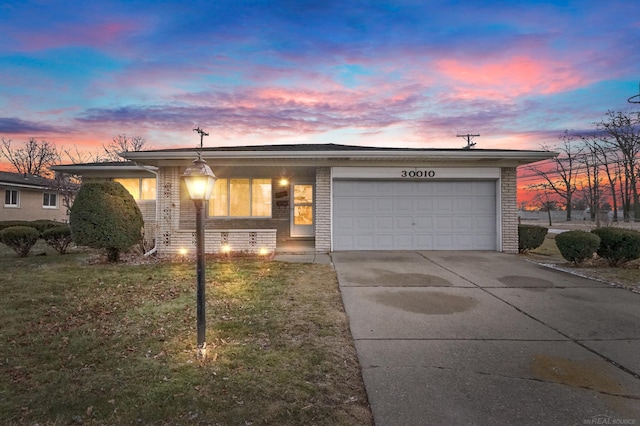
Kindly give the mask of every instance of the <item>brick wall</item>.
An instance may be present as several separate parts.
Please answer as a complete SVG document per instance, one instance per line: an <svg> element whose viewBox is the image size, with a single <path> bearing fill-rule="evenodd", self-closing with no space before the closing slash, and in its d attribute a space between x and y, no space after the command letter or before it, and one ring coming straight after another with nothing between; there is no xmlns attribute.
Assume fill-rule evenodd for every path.
<svg viewBox="0 0 640 426"><path fill-rule="evenodd" d="M518 252L518 234L517 229L518 221L517 214L516 173L516 168L501 168L501 199L502 221L502 252L514 254Z"/></svg>
<svg viewBox="0 0 640 426"><path fill-rule="evenodd" d="M331 169L328 167L316 168L316 207L315 242L315 248L317 252L329 252L331 249Z"/></svg>

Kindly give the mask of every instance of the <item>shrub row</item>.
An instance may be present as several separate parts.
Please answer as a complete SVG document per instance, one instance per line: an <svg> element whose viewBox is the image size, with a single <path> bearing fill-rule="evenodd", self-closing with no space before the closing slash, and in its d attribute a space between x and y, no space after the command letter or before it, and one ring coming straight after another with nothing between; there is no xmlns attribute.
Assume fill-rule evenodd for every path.
<svg viewBox="0 0 640 426"><path fill-rule="evenodd" d="M60 222L49 220L22 221L17 221L0 221L0 232L4 229L9 227L20 226L25 226L34 228L42 233L48 229L61 226L67 226L67 224Z"/></svg>
<svg viewBox="0 0 640 426"><path fill-rule="evenodd" d="M606 260L610 266L618 266L626 262L640 258L640 232L634 230L612 227L595 228L590 232L576 230L560 233L555 238L556 244L563 258L576 264L580 264L592 257L596 253L600 257ZM547 228L535 225L518 225L519 252L524 253L541 246L547 233Z"/></svg>
<svg viewBox="0 0 640 426"><path fill-rule="evenodd" d="M640 258L640 232L633 230L611 227L595 228L590 232L574 230L562 233L556 236L556 244L562 256L567 260L576 264L580 264L586 260L592 257L594 253L607 261L610 266L618 266L626 262Z"/></svg>
<svg viewBox="0 0 640 426"><path fill-rule="evenodd" d="M59 254L65 254L69 246L72 242L70 226L57 222L45 221L50 223L40 225L40 230L34 226L17 225L5 227L0 231L0 242L10 247L20 257L26 257L39 238L43 238L45 242L56 250ZM50 227L51 222L57 226Z"/></svg>

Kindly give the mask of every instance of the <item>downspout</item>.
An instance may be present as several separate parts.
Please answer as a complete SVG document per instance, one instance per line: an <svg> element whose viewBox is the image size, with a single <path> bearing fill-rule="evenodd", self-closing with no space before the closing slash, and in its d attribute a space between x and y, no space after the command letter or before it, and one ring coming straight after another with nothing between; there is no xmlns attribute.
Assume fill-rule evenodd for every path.
<svg viewBox="0 0 640 426"><path fill-rule="evenodd" d="M156 177L156 218L156 226L154 242L154 247L142 255L145 257L151 256L157 252L158 242L158 237L157 232L159 217L159 210L158 193L159 195L158 186L159 181L158 176L158 172L144 165L136 163L137 166L148 171L153 173Z"/></svg>

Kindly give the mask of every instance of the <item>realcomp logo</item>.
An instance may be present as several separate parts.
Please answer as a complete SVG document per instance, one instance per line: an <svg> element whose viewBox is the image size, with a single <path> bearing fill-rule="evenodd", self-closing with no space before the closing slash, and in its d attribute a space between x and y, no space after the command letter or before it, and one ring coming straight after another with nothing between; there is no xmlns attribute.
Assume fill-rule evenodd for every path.
<svg viewBox="0 0 640 426"><path fill-rule="evenodd" d="M583 420L583 425L637 425L636 419L624 419L616 418L606 415L596 415L592 417Z"/></svg>

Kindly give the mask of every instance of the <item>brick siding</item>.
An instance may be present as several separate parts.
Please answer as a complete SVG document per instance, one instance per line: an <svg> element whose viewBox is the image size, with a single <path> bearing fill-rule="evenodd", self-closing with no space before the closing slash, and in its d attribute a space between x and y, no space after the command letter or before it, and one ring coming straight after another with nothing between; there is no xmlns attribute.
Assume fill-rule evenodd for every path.
<svg viewBox="0 0 640 426"><path fill-rule="evenodd" d="M329 252L331 249L331 169L328 167L316 168L316 202L315 249L318 252Z"/></svg>
<svg viewBox="0 0 640 426"><path fill-rule="evenodd" d="M502 221L502 252L513 254L518 253L518 236L517 227L518 223L517 212L517 201L516 168L501 168L501 199Z"/></svg>

